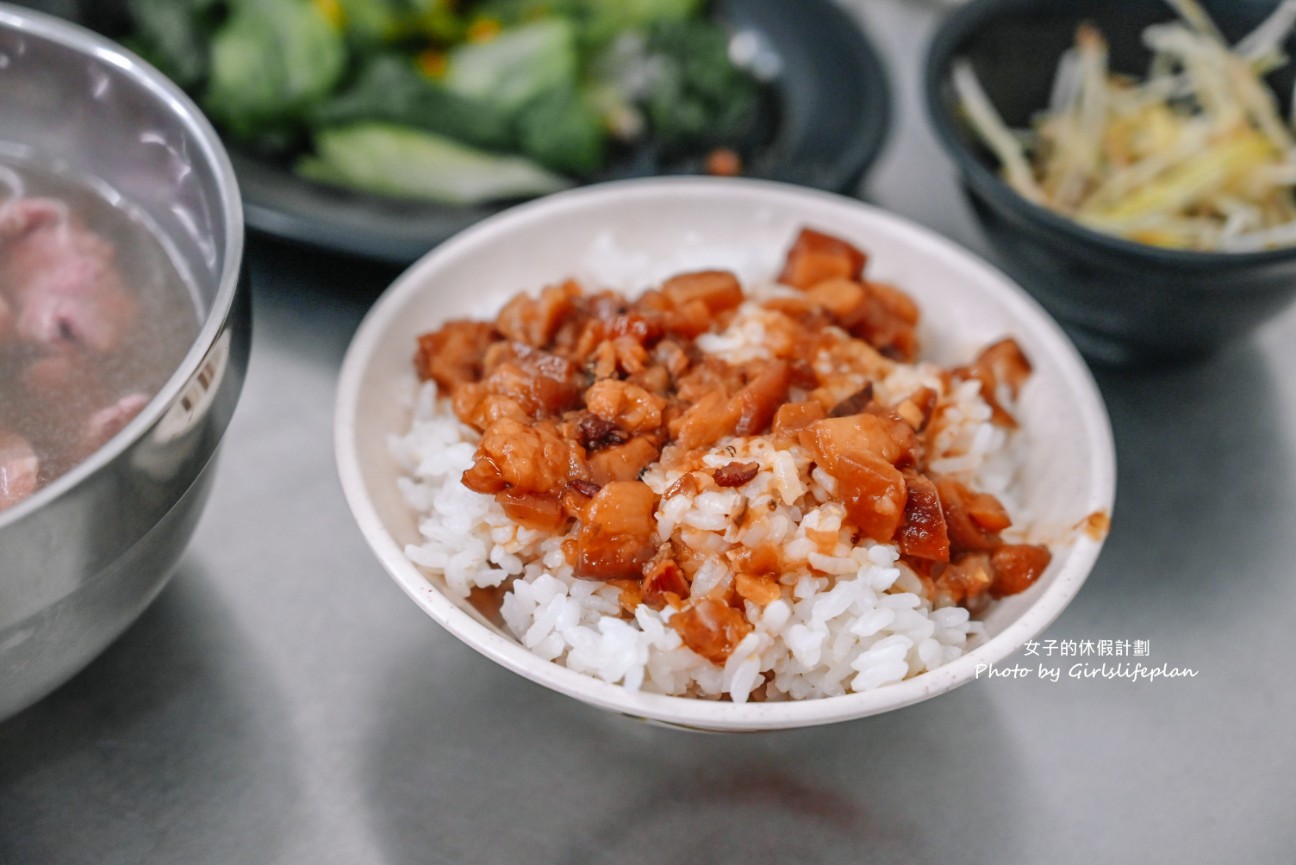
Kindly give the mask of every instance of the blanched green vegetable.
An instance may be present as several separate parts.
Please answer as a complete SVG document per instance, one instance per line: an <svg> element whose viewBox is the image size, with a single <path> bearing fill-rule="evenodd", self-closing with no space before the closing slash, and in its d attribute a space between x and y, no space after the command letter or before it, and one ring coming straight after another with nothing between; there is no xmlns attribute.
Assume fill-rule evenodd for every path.
<svg viewBox="0 0 1296 865"><path fill-rule="evenodd" d="M681 21L699 16L704 10L706 0L485 0L471 5L471 14L474 18L494 20L507 27L544 18L562 17L577 24L579 38L587 44L601 43L624 31L644 29L661 21Z"/></svg>
<svg viewBox="0 0 1296 865"><path fill-rule="evenodd" d="M343 20L346 36L351 40L363 46L381 44L389 40L400 37L408 26L410 11L406 0L337 0Z"/></svg>
<svg viewBox="0 0 1296 865"><path fill-rule="evenodd" d="M331 0L339 5L346 35L349 40L363 47L380 46L396 41L422 36L446 41L462 37L463 23L455 12L453 0Z"/></svg>
<svg viewBox="0 0 1296 865"><path fill-rule="evenodd" d="M319 132L315 137L316 155L299 160L296 171L310 179L389 196L461 205L547 194L570 186L570 182L521 157L494 155L470 148L440 136L389 124L363 124Z"/></svg>
<svg viewBox="0 0 1296 865"><path fill-rule="evenodd" d="M543 18L558 17L574 21L582 17L588 0L482 0L471 5L471 15L476 20L494 20L507 27L535 21Z"/></svg>
<svg viewBox="0 0 1296 865"><path fill-rule="evenodd" d="M485 42L460 44L450 52L444 83L449 90L463 96L492 104L502 111L514 111L546 91L574 87L578 75L579 59L572 24L564 19L550 19L502 31L498 36Z"/></svg>
<svg viewBox="0 0 1296 865"><path fill-rule="evenodd" d="M519 115L517 124L519 145L524 153L548 167L561 172L582 176L596 171L603 164L606 129L601 117L575 89L553 89L529 103Z"/></svg>
<svg viewBox="0 0 1296 865"><path fill-rule="evenodd" d="M130 45L183 88L190 88L200 84L208 74L208 57L207 46L219 19L219 0L129 0L128 8L138 26Z"/></svg>
<svg viewBox="0 0 1296 865"><path fill-rule="evenodd" d="M228 22L218 31L212 45L211 75L204 104L214 118L240 138L252 139L281 136L314 104L326 97L344 72L347 55L342 36L311 0L244 0L236 5Z"/></svg>
<svg viewBox="0 0 1296 865"><path fill-rule="evenodd" d="M585 179L597 176L611 156L647 144L636 165L688 156L718 145L737 146L755 102L756 84L729 62L727 33L707 16L708 0L127 0L136 24L132 43L198 98L231 144L276 158L297 158L300 174L385 194L447 201L536 194L569 182L550 172ZM434 175L422 183L414 174L426 170ZM483 176L489 171L503 172L497 182Z"/></svg>
<svg viewBox="0 0 1296 865"><path fill-rule="evenodd" d="M630 29L642 29L663 22L681 22L697 17L702 11L704 0L581 0L587 15L587 35L590 40L596 42L611 38L619 32Z"/></svg>
<svg viewBox="0 0 1296 865"><path fill-rule="evenodd" d="M315 127L337 127L361 121L382 121L407 125L443 135L477 147L504 149L514 145L511 118L491 104L463 97L430 80L418 70L407 56L386 53L372 60L349 87L311 111L307 118Z"/></svg>
<svg viewBox="0 0 1296 865"><path fill-rule="evenodd" d="M665 152L705 147L721 143L740 135L752 115L758 92L754 81L728 59L728 40L723 31L708 22L683 21L662 23L652 28L646 47L658 70L646 99L646 110L654 138Z"/></svg>

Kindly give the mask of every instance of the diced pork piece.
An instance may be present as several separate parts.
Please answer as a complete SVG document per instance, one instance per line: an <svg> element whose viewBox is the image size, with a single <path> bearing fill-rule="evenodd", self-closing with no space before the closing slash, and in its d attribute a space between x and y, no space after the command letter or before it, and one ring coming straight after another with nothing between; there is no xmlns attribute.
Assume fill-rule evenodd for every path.
<svg viewBox="0 0 1296 865"><path fill-rule="evenodd" d="M794 403L784 403L777 411L772 426L772 432L777 435L784 435L796 432L825 417L826 415L822 405L813 399Z"/></svg>
<svg viewBox="0 0 1296 865"><path fill-rule="evenodd" d="M664 326L670 334L688 339L692 339L708 331L714 322L713 314L704 301L696 299L679 305L669 311L664 317Z"/></svg>
<svg viewBox="0 0 1296 865"><path fill-rule="evenodd" d="M904 468L915 463L918 449L917 435L902 421L886 413L867 412L840 418L826 418L811 425L802 435L803 446L808 431L816 441L816 447L829 454L857 451L874 453L893 466Z"/></svg>
<svg viewBox="0 0 1296 865"><path fill-rule="evenodd" d="M672 378L677 379L685 375L691 366L691 361L687 352L675 339L664 339L655 345L653 355L655 362L663 366Z"/></svg>
<svg viewBox="0 0 1296 865"><path fill-rule="evenodd" d="M660 313L638 310L617 315L611 322L608 332L614 337L630 337L643 346L653 346L660 340L665 331Z"/></svg>
<svg viewBox="0 0 1296 865"><path fill-rule="evenodd" d="M579 368L570 360L517 342L497 344L488 351L485 363L486 375L483 382L489 392L510 397L519 403L527 414L535 418L553 417L579 405L583 381Z"/></svg>
<svg viewBox="0 0 1296 865"><path fill-rule="evenodd" d="M1029 377L1032 371L1032 365L1014 338L1004 338L985 348L978 357L975 365L987 367L993 374L996 381L1007 385L1014 396L1019 393L1021 387Z"/></svg>
<svg viewBox="0 0 1296 865"><path fill-rule="evenodd" d="M910 362L916 357L918 350L916 328L919 318L918 308L909 297L897 289L881 283L864 283L868 299L856 312L847 328L852 335L864 340L885 356L894 360Z"/></svg>
<svg viewBox="0 0 1296 865"><path fill-rule="evenodd" d="M660 445L655 437L649 436L637 436L622 444L611 445L587 456L590 476L594 483L601 485L617 481L629 481L636 480L646 467L660 457Z"/></svg>
<svg viewBox="0 0 1296 865"><path fill-rule="evenodd" d="M853 417L820 420L800 431L801 444L810 451L815 460L837 482L837 495L842 501L852 524L867 536L882 543L890 541L903 522L907 499L906 482L896 464L905 453L903 446L894 439L880 418L862 413Z"/></svg>
<svg viewBox="0 0 1296 865"><path fill-rule="evenodd" d="M0 511L11 507L31 495L39 485L40 460L28 442L20 436L11 432L0 430Z"/></svg>
<svg viewBox="0 0 1296 865"><path fill-rule="evenodd" d="M476 492L497 493L507 489L517 493L549 493L563 486L571 479L585 474L582 456L574 452L566 439L559 435L551 423L526 424L510 418L504 418L491 425L484 433L476 454L474 465L463 473L463 483Z"/></svg>
<svg viewBox="0 0 1296 865"><path fill-rule="evenodd" d="M840 326L849 327L859 316L863 307L867 301L868 295L863 285L855 280L843 277L835 277L815 284L805 290L804 296L806 300L821 307L830 314Z"/></svg>
<svg viewBox="0 0 1296 865"><path fill-rule="evenodd" d="M0 251L0 286L7 287L9 300L16 311L15 330L21 340L53 351L81 347L101 353L110 351L120 342L137 309L118 269L113 246L87 228L62 205L45 199L22 199L9 205L10 226Z"/></svg>
<svg viewBox="0 0 1296 865"><path fill-rule="evenodd" d="M740 406L720 392L710 392L689 407L670 428L678 445L686 452L711 445L734 432L740 416Z"/></svg>
<svg viewBox="0 0 1296 865"><path fill-rule="evenodd" d="M859 280L867 261L867 256L851 244L839 238L804 227L787 254L784 268L779 277L779 282L792 287L805 290L825 281L840 278Z"/></svg>
<svg viewBox="0 0 1296 865"><path fill-rule="evenodd" d="M701 302L711 314L734 308L741 304L744 297L741 285L736 277L729 271L703 271L677 275L664 282L660 290L675 308L682 308L692 303Z"/></svg>
<svg viewBox="0 0 1296 865"><path fill-rule="evenodd" d="M974 379L980 382L982 398L988 403L992 411L991 421L1007 428L1017 428L1016 419L1002 405L999 389L1001 384L1007 387L1011 395L1015 397L1032 370L1031 364L1014 339L1006 338L995 343L985 349L972 364L952 371L956 380Z"/></svg>
<svg viewBox="0 0 1296 865"><path fill-rule="evenodd" d="M745 573L739 573L735 576L734 585L737 595L744 600L752 602L762 607L782 598L782 589L775 576L769 575L753 575Z"/></svg>
<svg viewBox="0 0 1296 865"><path fill-rule="evenodd" d="M509 301L497 317L496 327L506 338L538 348L546 348L550 345L566 317L574 311L576 298L581 294L579 284L569 281L559 285L545 286L537 299L521 293Z"/></svg>
<svg viewBox="0 0 1296 865"><path fill-rule="evenodd" d="M765 577L779 577L783 571L783 561L779 548L775 543L768 542L750 546L746 546L729 551L730 561L737 573Z"/></svg>
<svg viewBox="0 0 1296 865"><path fill-rule="evenodd" d="M584 397L586 406L594 415L632 433L656 431L662 424L662 411L666 405L666 400L634 384L614 379L604 379L596 382L586 391Z"/></svg>
<svg viewBox="0 0 1296 865"><path fill-rule="evenodd" d="M647 569L642 581L642 597L659 610L670 599L667 594L674 595L676 601L689 597L690 585L681 568L673 559L666 557L652 563Z"/></svg>
<svg viewBox="0 0 1296 865"><path fill-rule="evenodd" d="M941 478L935 481L948 528L952 554L956 554L968 551L985 552L992 551L1001 545L1000 532L1011 524L1005 510L995 497L987 493L974 492L961 483L951 478Z"/></svg>
<svg viewBox="0 0 1296 865"><path fill-rule="evenodd" d="M994 580L994 574L989 555L985 553L968 553L947 565L938 566L939 570L935 580L935 589L938 598L956 604L968 606L972 602L981 597L989 590Z"/></svg>
<svg viewBox="0 0 1296 865"><path fill-rule="evenodd" d="M565 516L570 516L579 519L583 519L589 504L600 489L599 485L590 480L578 478L570 481L556 496L563 509ZM563 526L567 525L564 519Z"/></svg>
<svg viewBox="0 0 1296 865"><path fill-rule="evenodd" d="M818 330L832 321L822 305L814 302L807 293L796 295L778 295L760 301L759 306L763 309L778 313L809 329Z"/></svg>
<svg viewBox="0 0 1296 865"><path fill-rule="evenodd" d="M721 601L703 597L671 617L670 624L680 635L685 646L713 663L723 665L733 651L741 641L753 628L741 612Z"/></svg>
<svg viewBox="0 0 1296 865"><path fill-rule="evenodd" d="M930 421L939 397L934 390L928 387L922 387L901 401L895 406L895 413L916 431L920 433L924 431Z"/></svg>
<svg viewBox="0 0 1296 865"><path fill-rule="evenodd" d="M491 393L484 384L472 382L458 386L455 390L452 399L452 405L457 416L461 420L479 431L483 431L496 421L506 417L526 423L530 421L531 417L518 401L509 396Z"/></svg>
<svg viewBox="0 0 1296 865"><path fill-rule="evenodd" d="M949 560L950 546L948 531L936 486L928 477L915 473L906 473L907 496L903 521L894 538L902 554L924 559L944 562Z"/></svg>
<svg viewBox="0 0 1296 865"><path fill-rule="evenodd" d="M663 366L653 364L626 380L640 387L652 394L661 397L665 397L670 393L672 380L670 372ZM667 400L663 400L664 405Z"/></svg>
<svg viewBox="0 0 1296 865"><path fill-rule="evenodd" d="M574 569L576 576L597 579L640 578L645 566L653 559L656 549L654 541L656 496L646 484L638 481L616 481L603 486L593 498L585 513L577 539L577 559Z"/></svg>
<svg viewBox="0 0 1296 865"><path fill-rule="evenodd" d="M496 339L494 328L489 323L459 320L449 322L438 330L419 336L415 363L416 371L422 381L433 379L442 393L451 394L461 385L478 381L482 375L484 359L488 348Z"/></svg>
<svg viewBox="0 0 1296 865"><path fill-rule="evenodd" d="M680 402L687 405L692 405L714 393L725 395L733 394L744 385L740 371L710 355L703 355L677 383L677 397Z"/></svg>
<svg viewBox="0 0 1296 865"><path fill-rule="evenodd" d="M883 310L898 321L911 327L916 326L920 319L920 309L913 299L903 291L886 283L868 281L863 284L868 294L871 303Z"/></svg>
<svg viewBox="0 0 1296 865"><path fill-rule="evenodd" d="M733 432L741 437L761 434L768 429L779 407L786 401L790 385L790 370L787 362L777 360L767 363L731 400L730 412L736 411L737 417Z"/></svg>
<svg viewBox="0 0 1296 865"><path fill-rule="evenodd" d="M589 455L602 449L626 443L632 436L613 421L605 419L593 413L586 413L576 423L576 439L586 450Z"/></svg>
<svg viewBox="0 0 1296 865"><path fill-rule="evenodd" d="M871 381L862 388L839 402L828 412L828 416L834 418L847 417L864 412L873 401L873 389Z"/></svg>
<svg viewBox="0 0 1296 865"><path fill-rule="evenodd" d="M992 552L991 562L994 573L994 580L990 589L991 595L997 598L1019 593L1026 590L1038 580L1051 561L1051 553L1045 546L1020 544L1005 545Z"/></svg>
<svg viewBox="0 0 1296 865"><path fill-rule="evenodd" d="M557 496L545 493L519 492L512 490L505 490L497 493L497 499L508 516L521 525L527 528L554 533L560 532L568 519L560 500Z"/></svg>
<svg viewBox="0 0 1296 865"><path fill-rule="evenodd" d="M713 471L713 478L718 486L730 488L743 486L754 478L759 472L759 464L755 462L742 462L734 461L717 468Z"/></svg>

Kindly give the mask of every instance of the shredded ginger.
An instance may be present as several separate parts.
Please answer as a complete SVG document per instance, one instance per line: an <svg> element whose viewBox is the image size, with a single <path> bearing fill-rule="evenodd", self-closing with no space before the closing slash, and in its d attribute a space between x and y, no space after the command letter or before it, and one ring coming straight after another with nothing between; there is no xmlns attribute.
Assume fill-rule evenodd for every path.
<svg viewBox="0 0 1296 865"><path fill-rule="evenodd" d="M1156 246L1203 251L1249 252L1296 244L1296 138L1262 77L1289 62L1282 45L1296 23L1296 0L1284 0L1258 28L1230 46L1196 0L1167 0L1180 19L1146 27L1142 40L1154 56L1142 81L1110 71L1106 38L1090 23L1078 26L1075 44L1059 61L1049 106L1035 118L1032 130L1010 130L989 100L967 59L956 62L952 80L968 122L1000 164L1006 182L1026 198L1101 232Z"/></svg>

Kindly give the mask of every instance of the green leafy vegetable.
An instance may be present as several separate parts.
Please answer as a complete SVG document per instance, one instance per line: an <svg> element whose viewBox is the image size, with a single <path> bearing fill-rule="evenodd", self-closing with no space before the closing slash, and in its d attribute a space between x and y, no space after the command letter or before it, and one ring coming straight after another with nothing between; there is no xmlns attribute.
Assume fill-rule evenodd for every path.
<svg viewBox="0 0 1296 865"><path fill-rule="evenodd" d="M311 0L242 0L234 9L231 18L217 33L212 46L211 75L204 104L213 116L238 137L278 144L310 106L326 97L342 76L348 55L341 35Z"/></svg>
<svg viewBox="0 0 1296 865"><path fill-rule="evenodd" d="M603 164L606 129L600 116L575 89L552 89L529 103L518 117L518 138L522 152L554 170L579 176L593 173Z"/></svg>
<svg viewBox="0 0 1296 865"><path fill-rule="evenodd" d="M462 38L463 22L455 11L455 0L334 0L340 8L348 39L362 47L376 47L420 36L445 41Z"/></svg>
<svg viewBox="0 0 1296 865"><path fill-rule="evenodd" d="M361 46L379 45L402 36L409 27L412 11L404 0L337 0L345 27L347 37Z"/></svg>
<svg viewBox="0 0 1296 865"><path fill-rule="evenodd" d="M513 112L548 90L572 88L577 80L579 61L572 25L564 19L550 19L502 31L495 38L479 43L465 43L455 47L449 54L445 84L448 89L463 96L492 104L503 111Z"/></svg>
<svg viewBox="0 0 1296 865"><path fill-rule="evenodd" d="M756 83L728 60L728 39L723 31L709 22L697 21L661 22L650 31L646 49L656 60L656 72L645 105L654 138L666 153L717 145L740 135L751 118L758 92Z"/></svg>
<svg viewBox="0 0 1296 865"><path fill-rule="evenodd" d="M462 206L493 200L543 195L566 188L571 183L522 157L493 155L437 135L389 124L361 124L318 132L315 137L316 156L306 157L297 162L297 172L309 179L400 198L423 199Z"/></svg>
<svg viewBox="0 0 1296 865"><path fill-rule="evenodd" d="M136 24L131 43L199 99L230 141L268 156L294 158L301 175L400 197L427 195L439 201L473 201L503 195L537 194L568 182L552 172L578 178L593 178L618 151L647 144L650 158L673 158L722 144L737 145L756 101L756 84L728 60L728 35L706 17L707 0L126 0Z"/></svg>
<svg viewBox="0 0 1296 865"><path fill-rule="evenodd" d="M505 149L515 144L511 118L490 104L461 96L430 80L418 70L406 55L384 54L376 57L364 67L351 85L310 112L308 118L314 127L337 127L361 121L384 121L424 129L479 147Z"/></svg>
<svg viewBox="0 0 1296 865"><path fill-rule="evenodd" d="M188 89L201 84L208 74L208 44L221 16L220 0L129 0L128 9L138 25L131 46L182 87Z"/></svg>
<svg viewBox="0 0 1296 865"><path fill-rule="evenodd" d="M696 18L703 9L704 0L581 0L587 15L587 36L593 43L606 40L625 30L641 29L664 22L680 22Z"/></svg>
<svg viewBox="0 0 1296 865"><path fill-rule="evenodd" d="M495 20L505 27L510 27L548 18L561 18L575 22L583 17L587 0L480 0L469 8L468 12L474 20Z"/></svg>

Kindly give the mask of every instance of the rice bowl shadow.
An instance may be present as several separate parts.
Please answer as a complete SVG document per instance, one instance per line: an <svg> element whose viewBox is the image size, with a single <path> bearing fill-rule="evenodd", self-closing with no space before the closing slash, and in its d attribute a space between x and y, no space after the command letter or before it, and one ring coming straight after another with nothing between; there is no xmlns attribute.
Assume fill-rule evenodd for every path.
<svg viewBox="0 0 1296 865"><path fill-rule="evenodd" d="M1119 515L1105 549L1102 566L1096 569L1071 611L1074 616L1126 617L1131 621L1175 623L1179 627L1203 626L1215 633L1228 634L1230 622L1220 620L1221 613L1250 618L1248 603L1220 603L1221 597L1238 595L1234 581L1219 576L1238 571L1240 549L1255 578L1290 573L1288 560L1266 564L1251 557L1280 551L1274 541L1291 531L1284 516L1296 509L1296 491L1285 485L1293 456L1275 407L1277 383L1257 345L1248 343L1226 350L1202 363L1139 373L1099 372L1098 379L1112 418L1121 473L1116 509ZM1136 592L1128 592L1129 575L1143 575ZM1110 600L1118 595L1123 599L1119 610L1111 609Z"/></svg>
<svg viewBox="0 0 1296 865"><path fill-rule="evenodd" d="M907 709L829 727L746 735L690 735L604 713L518 677L476 655L446 634L424 628L392 640L390 670L373 695L384 721L365 735L360 776L374 836L388 863L528 861L532 863L655 862L888 862L955 861L985 838L987 858L1014 852L1017 816L1047 781L1031 777L1007 733L990 688L975 685ZM981 776L977 766L996 765L994 778ZM995 796L975 795L993 782ZM980 755L975 763L958 758L966 752ZM967 838L974 826L994 828Z"/></svg>

